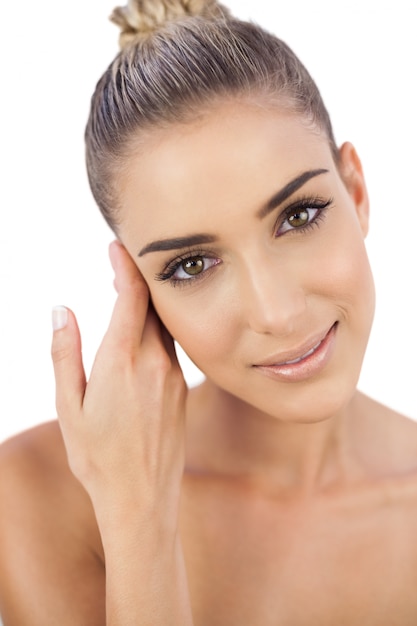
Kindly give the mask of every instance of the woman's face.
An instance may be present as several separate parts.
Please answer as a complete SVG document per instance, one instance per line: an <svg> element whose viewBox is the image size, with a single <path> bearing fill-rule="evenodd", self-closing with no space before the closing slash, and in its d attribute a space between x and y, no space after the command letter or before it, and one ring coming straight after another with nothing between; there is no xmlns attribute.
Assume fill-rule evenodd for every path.
<svg viewBox="0 0 417 626"><path fill-rule="evenodd" d="M128 170L120 185L122 207L120 237L147 281L155 308L167 329L206 376L221 388L262 411L285 420L314 421L329 417L345 406L354 393L373 318L374 304L373 283L364 244L368 221L368 200L359 162L351 145L342 146L339 170L335 164L326 138L297 117L269 108L235 102L222 104L198 122L155 132L128 162Z"/></svg>

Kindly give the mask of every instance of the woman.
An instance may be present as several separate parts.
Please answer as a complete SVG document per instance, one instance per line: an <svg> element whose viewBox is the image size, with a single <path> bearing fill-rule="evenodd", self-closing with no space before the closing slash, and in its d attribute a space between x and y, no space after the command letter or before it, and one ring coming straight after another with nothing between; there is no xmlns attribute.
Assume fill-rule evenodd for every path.
<svg viewBox="0 0 417 626"><path fill-rule="evenodd" d="M1 608L6 626L30 624L227 626L232 625L416 624L417 614L414 586L416 568L417 424L358 392L357 383L374 313L374 288L364 243L368 228L368 198L361 164L352 144L336 146L329 117L314 82L286 44L254 25L234 20L223 7L212 1L132 2L112 16L120 26L122 51L96 86L86 131L87 166L92 193L118 240L109 247L118 299L88 382L83 369L80 337L73 312L63 306L55 308L53 350L59 422L46 423L2 445L0 495L9 513L1 521ZM188 391L176 358L173 337L207 377L201 385Z"/></svg>

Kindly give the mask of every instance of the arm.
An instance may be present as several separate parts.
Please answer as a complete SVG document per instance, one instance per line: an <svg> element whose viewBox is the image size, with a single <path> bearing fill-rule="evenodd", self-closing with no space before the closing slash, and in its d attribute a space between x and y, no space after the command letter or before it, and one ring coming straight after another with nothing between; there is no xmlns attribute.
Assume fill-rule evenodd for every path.
<svg viewBox="0 0 417 626"><path fill-rule="evenodd" d="M55 331L52 350L56 382L57 410L71 469L91 498L104 549L106 573L106 625L111 626L193 626L185 570L178 528L179 499L184 463L184 419L186 387L175 353L173 342L159 321L150 303L147 286L130 257L121 245L114 243L111 247L111 259L115 270L118 295L110 325L96 358L90 378L87 384L82 362L80 337L74 315L69 310L66 323Z"/></svg>

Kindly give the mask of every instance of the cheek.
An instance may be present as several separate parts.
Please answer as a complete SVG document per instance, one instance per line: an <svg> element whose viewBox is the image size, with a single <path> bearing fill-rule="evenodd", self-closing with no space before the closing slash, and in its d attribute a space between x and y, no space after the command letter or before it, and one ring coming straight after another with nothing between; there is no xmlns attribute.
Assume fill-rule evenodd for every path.
<svg viewBox="0 0 417 626"><path fill-rule="evenodd" d="M209 364L222 362L225 352L230 352L235 339L231 329L236 326L233 322L233 315L230 307L218 302L219 298L213 293L205 297L195 296L189 298L180 293L178 297L159 293L151 295L156 310L161 320L167 329L193 362L204 372Z"/></svg>
<svg viewBox="0 0 417 626"><path fill-rule="evenodd" d="M331 241L326 251L327 262L323 259L321 271L327 285L326 290L329 298L334 300L335 302L349 318L350 323L364 328L364 332L369 332L374 313L375 298L373 278L365 245L363 235L356 220L347 220L339 230L340 235Z"/></svg>

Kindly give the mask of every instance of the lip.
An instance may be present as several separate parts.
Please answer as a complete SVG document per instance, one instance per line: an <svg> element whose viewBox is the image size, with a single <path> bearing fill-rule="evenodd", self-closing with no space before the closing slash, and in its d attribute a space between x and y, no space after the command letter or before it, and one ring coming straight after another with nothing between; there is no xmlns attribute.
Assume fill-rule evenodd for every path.
<svg viewBox="0 0 417 626"><path fill-rule="evenodd" d="M296 382L305 380L321 372L328 362L331 356L333 351L338 323L336 321L326 333L311 338L302 345L297 348L290 351L281 353L275 357L272 357L265 362L252 366L259 371L273 377L275 379L279 379L289 382Z"/></svg>

